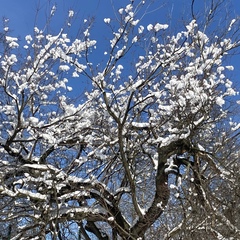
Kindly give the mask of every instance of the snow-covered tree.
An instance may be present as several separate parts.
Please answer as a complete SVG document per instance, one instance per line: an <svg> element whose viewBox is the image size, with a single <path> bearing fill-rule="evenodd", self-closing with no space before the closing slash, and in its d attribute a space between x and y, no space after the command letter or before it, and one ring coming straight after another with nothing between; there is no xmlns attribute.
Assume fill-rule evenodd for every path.
<svg viewBox="0 0 240 240"><path fill-rule="evenodd" d="M170 31L167 23L155 23L144 25L141 21L149 6L145 1L132 1L117 11L115 20L108 18L103 19L112 36L104 45L102 60L94 55L98 48L98 39L92 39L90 25L83 30L81 37L72 40L62 28L55 36L35 27L33 35L28 35L21 41L10 33L6 27L1 33L0 74L0 208L0 225L2 238L19 239L177 239L228 239L240 239L240 201L239 176L240 125L237 116L237 92L228 76L233 69L226 61L228 55L239 46L239 19L225 20L226 30L215 36L211 34L213 17L218 5L210 5L205 18L193 15L185 27L179 26L178 32ZM80 101L70 98L68 81L71 77L88 79L92 87ZM75 12L69 11L69 21Z"/></svg>

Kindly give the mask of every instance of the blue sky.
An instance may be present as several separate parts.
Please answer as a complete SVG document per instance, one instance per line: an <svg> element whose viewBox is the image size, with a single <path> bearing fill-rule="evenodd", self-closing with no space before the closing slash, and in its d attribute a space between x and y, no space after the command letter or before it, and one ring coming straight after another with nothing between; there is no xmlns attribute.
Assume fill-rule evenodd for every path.
<svg viewBox="0 0 240 240"><path fill-rule="evenodd" d="M94 27L91 35L93 39L98 39L98 42L106 40L108 32L102 31L107 29L103 21L105 17L114 18L114 8L117 9L124 6L130 2L129 0L57 0L53 1L45 0L0 0L0 16L10 19L9 26L12 31L10 35L21 37L19 38L24 38L24 36L33 32L33 28L36 23L41 28L46 21L46 17L50 11L51 7L56 3L57 9L56 15L54 17L51 31L58 33L66 19L69 10L74 10L76 16L70 35L73 39L77 34L83 23L83 19L88 19L93 16L95 19ZM151 12L144 19L142 24L155 23L157 22L169 24L173 31L177 30L180 25L182 30L183 23L182 19L189 15L190 15L191 0L156 0L154 6L147 11ZM229 12L229 15L236 15L240 16L240 4L239 0L228 0L232 3L225 9ZM231 59L235 68L234 77L235 84L236 82L240 88L240 80L238 76L240 76L240 56L238 55ZM199 6L203 7L206 1L211 2L208 0L195 0L195 11L201 14L198 9ZM160 7L159 11L155 11L153 10ZM41 9L37 15L37 9Z"/></svg>
<svg viewBox="0 0 240 240"><path fill-rule="evenodd" d="M130 2L129 0L60 0L53 1L45 0L0 0L0 16L3 17L4 16L10 19L11 25L15 32L20 33L25 33L31 31L34 24L34 20L36 15L37 8L41 8L41 17L38 22L44 21L44 16L53 4L56 3L58 10L58 15L60 21L67 15L67 11L71 9L75 10L80 18L86 18L92 16L96 16L96 21L100 21L105 17L113 12L112 1L116 9L123 6ZM166 16L172 15L172 19L181 19L183 14L187 14L185 9L190 9L191 4L191 0L156 0L154 6L158 7L162 6L164 9L164 11L160 10L161 14L156 14L160 12L156 12L148 15L145 21L153 19L157 22L158 18L162 20L166 19ZM229 12L234 15L234 11L240 16L240 5L239 0L229 0L232 6L231 9L229 7ZM203 6L207 0L195 0L196 12L199 5ZM164 17L163 12L166 12Z"/></svg>

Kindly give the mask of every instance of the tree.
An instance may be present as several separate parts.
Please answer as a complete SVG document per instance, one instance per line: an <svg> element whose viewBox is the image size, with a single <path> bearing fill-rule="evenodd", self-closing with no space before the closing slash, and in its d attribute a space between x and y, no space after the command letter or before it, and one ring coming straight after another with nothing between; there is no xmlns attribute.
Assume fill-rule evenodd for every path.
<svg viewBox="0 0 240 240"><path fill-rule="evenodd" d="M205 239L210 236L214 239L235 239L240 237L240 223L238 217L240 211L239 198L239 119L234 117L237 110L236 92L227 76L233 67L224 63L228 55L239 46L238 19L226 20L227 31L215 36L207 34L214 26L211 21L217 12L220 1L211 5L204 22L192 12L192 20L177 33L168 32L168 25L158 23L141 26L141 15L149 6L142 1L132 2L125 7L118 10L115 23L109 18L103 19L113 35L102 62L97 64L94 59L94 49L97 44L91 37L91 25L87 26L78 39L71 40L63 29L55 36L35 27L33 35L27 35L22 46L18 39L10 36L7 28L1 33L1 68L0 89L1 93L0 108L1 128L0 145L0 189L1 203L0 220L3 237L14 239L114 239ZM71 88L66 84L71 76L79 78L87 77L93 86L79 102L67 96ZM69 22L73 15L73 11L69 11Z"/></svg>

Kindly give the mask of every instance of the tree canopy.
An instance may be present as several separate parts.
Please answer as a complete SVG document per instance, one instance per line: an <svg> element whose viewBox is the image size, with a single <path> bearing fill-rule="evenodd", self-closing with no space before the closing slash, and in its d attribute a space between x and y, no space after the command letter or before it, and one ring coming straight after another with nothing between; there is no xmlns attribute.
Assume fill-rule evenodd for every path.
<svg viewBox="0 0 240 240"><path fill-rule="evenodd" d="M239 17L219 19L218 14L226 1L210 1L203 14L199 15L194 11L194 0L191 5L190 13L176 31L169 27L168 19L163 23L154 22L145 26L141 19L146 16L151 3L139 0L128 2L126 6L115 11L115 20L106 16L103 20L109 33L103 45L103 57L99 56L97 39L92 38L93 20L86 22L77 39L72 39L67 33L75 12L70 10L65 26L54 35L46 26L42 29L36 26L32 34L25 36L21 41L10 32L6 24L0 34L0 172L0 238L13 239L198 239L240 239L240 191L239 187L240 173L239 153L240 147L239 99L238 92L231 77L234 69L228 60L232 53L237 53L240 42L239 30ZM84 88L81 79L87 79L91 87L78 98L72 97L69 82L72 78L79 79L79 88ZM49 20L53 17L56 10L54 5L49 14ZM220 23L223 29L217 29ZM50 27L51 21L46 22Z"/></svg>

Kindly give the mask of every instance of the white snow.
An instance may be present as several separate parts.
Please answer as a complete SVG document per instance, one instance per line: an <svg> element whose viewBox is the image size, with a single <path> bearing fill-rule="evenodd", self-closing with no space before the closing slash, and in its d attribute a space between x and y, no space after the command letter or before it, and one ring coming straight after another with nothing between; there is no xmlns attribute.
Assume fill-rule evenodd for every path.
<svg viewBox="0 0 240 240"><path fill-rule="evenodd" d="M161 209L165 208L164 207L162 202L161 202L157 204L157 207Z"/></svg>
<svg viewBox="0 0 240 240"><path fill-rule="evenodd" d="M232 19L232 21L231 21L229 26L228 31L231 31L233 25L237 20L236 19Z"/></svg>
<svg viewBox="0 0 240 240"><path fill-rule="evenodd" d="M109 24L111 20L110 18L104 18L104 22L107 24Z"/></svg>
<svg viewBox="0 0 240 240"><path fill-rule="evenodd" d="M60 71L69 71L70 69L71 68L67 65L60 65L59 68Z"/></svg>
<svg viewBox="0 0 240 240"><path fill-rule="evenodd" d="M113 222L114 221L114 217L110 217L109 216L108 221Z"/></svg>
<svg viewBox="0 0 240 240"><path fill-rule="evenodd" d="M31 198L39 200L47 200L47 196L39 193L35 193L28 190L22 189L17 189L18 192L25 195L30 197Z"/></svg>
<svg viewBox="0 0 240 240"><path fill-rule="evenodd" d="M25 168L24 167L35 169L37 170L41 170L45 171L49 169L50 168L46 165L40 164L25 164L21 167Z"/></svg>
<svg viewBox="0 0 240 240"><path fill-rule="evenodd" d="M122 14L124 10L125 9L121 8L118 10L119 14Z"/></svg>
<svg viewBox="0 0 240 240"><path fill-rule="evenodd" d="M36 125L38 123L39 119L35 117L29 117L29 122L34 125Z"/></svg>
<svg viewBox="0 0 240 240"><path fill-rule="evenodd" d="M132 43L134 43L138 41L138 36L136 36L132 39Z"/></svg>
<svg viewBox="0 0 240 240"><path fill-rule="evenodd" d="M6 41L8 44L10 48L15 48L19 47L19 46L18 42L17 44L18 38L14 37L6 36Z"/></svg>
<svg viewBox="0 0 240 240"><path fill-rule="evenodd" d="M225 100L221 97L217 97L216 100L216 104L220 106L221 108L223 104L224 106Z"/></svg>
<svg viewBox="0 0 240 240"><path fill-rule="evenodd" d="M132 4L128 4L125 8L126 13L127 12L131 12L131 11L133 7L133 5Z"/></svg>
<svg viewBox="0 0 240 240"><path fill-rule="evenodd" d="M174 196L177 198L179 198L180 194L179 193L175 193Z"/></svg>
<svg viewBox="0 0 240 240"><path fill-rule="evenodd" d="M178 189L176 185L172 184L170 184L169 187L171 189Z"/></svg>
<svg viewBox="0 0 240 240"><path fill-rule="evenodd" d="M175 155L169 158L168 159L166 164L164 164L168 167L164 169L164 172L167 174L170 172L176 171L174 172L178 171L175 169L178 169L178 166L174 164L174 159Z"/></svg>
<svg viewBox="0 0 240 240"><path fill-rule="evenodd" d="M68 13L69 18L72 18L74 15L74 11L73 10L69 10L69 15Z"/></svg>
<svg viewBox="0 0 240 240"><path fill-rule="evenodd" d="M56 9L56 5L53 5L52 9L51 10L50 15L54 15L55 12L57 8Z"/></svg>
<svg viewBox="0 0 240 240"><path fill-rule="evenodd" d="M234 67L230 65L229 66L225 66L225 68L231 71L235 70L234 69Z"/></svg>
<svg viewBox="0 0 240 240"><path fill-rule="evenodd" d="M151 24L150 23L147 27L148 32L149 31L153 30L153 25Z"/></svg>
<svg viewBox="0 0 240 240"><path fill-rule="evenodd" d="M113 36L108 46L100 51L106 55L104 58L109 65L105 68L100 64L96 66L91 61L94 57L85 59L87 53L91 54L97 42L90 39L91 28L86 28L82 32L86 37L72 41L62 29L58 35L45 35L45 31L34 27L34 36L26 35L24 42L26 50L22 49L21 68L17 65L19 55L11 54L18 51L11 49L1 57L1 66L2 76L0 84L3 89L0 110L3 117L0 126L2 132L1 147L5 145L7 136L14 136L17 129L19 109L23 106L20 117L23 130L18 132L10 146L12 153L20 153L33 162L39 162L40 155L52 146L57 148L56 155L52 154L49 158L49 165L39 164L22 164L19 168L23 171L22 178L17 177L12 189L0 184L0 194L15 198L22 197L31 201L32 197L47 204L48 196L37 192L37 187L42 181L45 188L59 191L68 184L77 185L78 189L73 189L59 197L60 215L65 213L71 216L99 212L103 213L103 209L81 208L71 208L68 204L71 200L80 196L89 196L96 207L98 203L89 192L95 189L95 193L104 195L109 186L113 189L116 199L122 192L127 196L131 189L127 187L119 188L98 182L97 174L106 173L106 179L113 182L118 170L120 162L119 150L120 143L119 136L121 123L123 128L122 135L123 149L131 165L135 158L146 164L143 172L130 173L136 180L135 185L143 184L141 174L145 174L144 178L152 177L157 173L158 162L161 157L157 149L166 146L175 141L193 136L195 127L199 127L203 143L206 136L207 140L213 125L209 124L212 120L212 106L218 104L223 117L225 113L221 108L225 102L225 97L237 94L232 87L232 82L225 77L226 70L233 70L233 66L225 66L220 55L233 46L230 39L210 41L205 33L198 31L196 22L192 21L187 28L173 36L168 36L165 42L156 32L167 29L169 25L157 23L135 27L135 31L129 32L122 26L113 30ZM68 93L71 89L67 84L68 78L89 74L93 68L96 75L91 79L93 83L89 89L87 102L83 102L78 106L69 103ZM125 8L119 9L122 25L126 20L127 26L139 24L139 20L134 19L134 15L138 13L133 8L134 4L130 4ZM68 160L71 156L69 169L73 166L88 174L89 178L85 179L75 176L86 176L82 174L69 176L60 166L68 167L63 163L57 161ZM212 160L216 167L214 168L222 179L232 180L234 166L222 167ZM146 51L138 51L138 44L131 44L141 39L145 41L144 28L151 32L146 32L146 39L152 46ZM167 161L164 173L179 172L172 155ZM18 38L7 36L5 40L8 49L19 47ZM176 198L179 198L178 188L181 184L182 178L178 175L176 186L172 184L169 186ZM81 142L88 144L81 157L74 161ZM74 139L79 139L78 143L69 149L63 144ZM11 168L11 162L0 161L3 170ZM140 204L139 209L142 215L146 215L148 206ZM236 132L240 127L240 123L230 122L230 127ZM211 161L209 157L202 169L207 168ZM57 209L51 208L52 216L57 216ZM114 216L106 215L109 222L114 221ZM106 24L112 23L110 18L103 18ZM68 17L74 17L74 12L70 9ZM205 151L204 146L197 145L198 150ZM130 54L124 60L120 59L124 54ZM4 157L6 152L2 147L0 151ZM201 46L195 49L194 41ZM234 19L230 24L230 28L236 23ZM190 187L188 194L194 194ZM158 207L163 208L162 203L158 203ZM55 10L53 6L51 13L53 15ZM85 84L80 80L80 87ZM190 122L184 121L189 116ZM93 170L96 165L99 171ZM21 144L17 142L22 137ZM22 104L26 99L26 106ZM144 154L140 153L144 147ZM34 185L35 190L29 188ZM98 73L97 68L103 71ZM205 127L200 128L203 122ZM110 204L110 199L105 202ZM240 100L236 100L239 105ZM204 116L208 118L206 122Z"/></svg>
<svg viewBox="0 0 240 240"><path fill-rule="evenodd" d="M139 34L143 33L144 29L144 26L139 26L138 31Z"/></svg>
<svg viewBox="0 0 240 240"><path fill-rule="evenodd" d="M136 122L132 122L132 126L136 128L142 129L147 128L149 128L150 124L149 126L149 123L144 123Z"/></svg>
<svg viewBox="0 0 240 240"><path fill-rule="evenodd" d="M154 27L154 30L157 32L161 30L164 30L168 28L168 25L166 24L161 24L157 23ZM152 31L152 28L151 29Z"/></svg>

